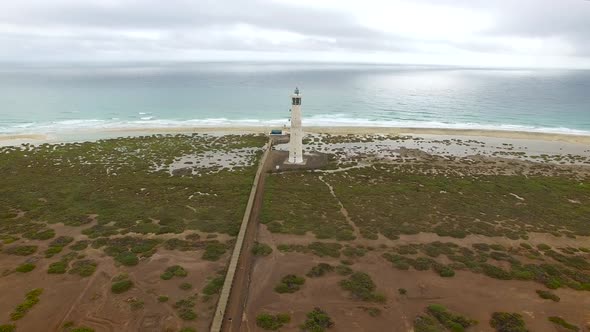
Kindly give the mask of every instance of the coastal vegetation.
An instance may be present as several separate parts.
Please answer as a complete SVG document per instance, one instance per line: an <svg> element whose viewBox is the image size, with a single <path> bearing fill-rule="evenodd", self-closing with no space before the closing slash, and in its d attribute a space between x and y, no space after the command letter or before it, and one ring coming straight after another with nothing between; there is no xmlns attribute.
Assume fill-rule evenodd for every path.
<svg viewBox="0 0 590 332"><path fill-rule="evenodd" d="M490 326L494 328L498 332L528 332L526 325L521 315L517 313L499 312L494 312L490 321Z"/></svg>
<svg viewBox="0 0 590 332"><path fill-rule="evenodd" d="M21 265L20 265L15 269L17 272L26 273L31 271L35 269L36 265L31 263L25 263Z"/></svg>
<svg viewBox="0 0 590 332"><path fill-rule="evenodd" d="M305 270L310 294L335 284L348 293L350 301L375 302L373 307L385 313L374 319L376 326L356 314L370 311L361 305L355 313L347 309L352 303L340 304L342 294L293 300L298 306L328 303L339 321L357 322L375 329L384 329L383 321L408 330L414 322L414 331L469 331L478 323L469 316L493 325L499 331L526 331L525 318L516 313L492 313L502 305L491 293L507 297L506 289L524 289L517 300L519 312L525 312L532 301L556 314L567 316L569 301L564 302L557 294L578 299L590 289L590 250L585 242L590 233L587 218L590 213L589 157L584 156L537 155L511 143L496 147L477 139L439 139L384 135L333 135L311 134L306 137L308 151L327 153L328 164L321 169L297 171L272 170L267 176L260 220L270 237L265 232L265 242L276 246L289 269L274 261L260 261L260 270L277 274L292 273L294 264ZM379 301L379 288L371 277L380 284L381 280L395 280L394 293L388 287L383 293L399 302L422 303L429 306L413 320L406 321L408 309L400 316ZM282 310L291 307L270 299L268 289L255 298L267 308ZM464 291L467 301L453 300L453 295ZM470 297L485 294L493 297L476 301ZM381 264L391 264L395 270L382 271ZM433 299L440 299L444 305L431 305ZM548 321L535 326L550 329ZM464 284L477 282L467 291ZM569 287L561 294L552 290ZM457 308L465 313L458 313L447 308ZM535 309L534 316L544 316ZM538 302L537 296L548 301Z"/></svg>
<svg viewBox="0 0 590 332"><path fill-rule="evenodd" d="M105 271L130 272L114 278L110 284L112 296L127 292L144 281L152 278L152 274L138 274L133 271L151 263L151 257L159 251L166 251L172 262L186 251L196 259L210 261L216 270L225 271L225 258L233 246L235 236L238 232L263 146L268 140L264 135L237 135L177 134L114 138L88 142L57 144L23 145L19 147L0 147L0 171L3 175L0 191L0 255L24 256L28 259L2 271L2 277L17 272L37 281L38 267L49 274L54 286L63 291L63 286L76 278L93 276L102 265ZM220 275L200 284L182 283L158 286L148 291L154 294L173 292L169 287L185 289L203 289L204 300L218 293L224 278ZM180 278L188 274L188 269L171 264L164 266L158 274L164 280ZM186 303L177 301L180 319L196 320L195 308L188 309ZM130 310L138 310L149 304L145 296L127 300ZM204 326L211 317L208 312L199 324ZM204 313L211 310L212 304L202 305ZM260 246L261 254L267 254L269 248ZM146 293L144 289L136 288L136 293ZM119 296L116 301L127 301Z"/></svg>
<svg viewBox="0 0 590 332"><path fill-rule="evenodd" d="M183 320L187 320L191 321L196 319L197 315L194 309L196 302L197 295L192 295L184 299L179 300L175 303L173 307L177 310L178 314Z"/></svg>
<svg viewBox="0 0 590 332"><path fill-rule="evenodd" d="M417 316L414 320L414 332L429 332L446 331L461 332L479 323L478 322L448 310L445 306L438 304L431 304L426 309L426 313Z"/></svg>
<svg viewBox="0 0 590 332"><path fill-rule="evenodd" d="M252 253L256 256L267 256L273 252L272 248L268 245L264 243L256 242L255 242L252 248Z"/></svg>
<svg viewBox="0 0 590 332"><path fill-rule="evenodd" d="M178 265L174 265L167 268L166 269L163 274L160 275L160 278L164 280L169 280L173 278L174 277L185 277L189 274L188 273L182 266Z"/></svg>
<svg viewBox="0 0 590 332"><path fill-rule="evenodd" d="M211 296L217 294L221 291L222 288L224 283L225 277L224 275L220 275L211 279L210 279L203 289L202 293L206 296Z"/></svg>
<svg viewBox="0 0 590 332"><path fill-rule="evenodd" d="M562 318L557 316L551 316L547 319L551 322L567 330L572 331L580 331L579 327L568 322Z"/></svg>
<svg viewBox="0 0 590 332"><path fill-rule="evenodd" d="M261 328L265 330L270 330L274 331L279 329L290 322L291 318L289 314L285 313L273 314L265 313L261 313L256 316L256 325Z"/></svg>
<svg viewBox="0 0 590 332"><path fill-rule="evenodd" d="M390 251L383 253L382 257L391 262L394 267L401 270L415 269L420 271L433 270L442 277L452 277L455 270L468 270L475 273L480 273L492 278L503 280L528 280L540 283L551 289L567 287L579 290L590 290L590 269L587 265L588 254L580 251L569 251L564 249L560 252L551 250L544 252L537 252L533 249L527 249L521 246L506 248L497 245L473 244L474 250L449 242L437 242L428 243L416 243L393 247ZM443 257L453 262L446 265L435 260ZM540 296L552 296L546 291L539 291ZM539 263L527 263L532 256ZM501 266L509 265L508 269ZM499 264L503 262L507 264Z"/></svg>
<svg viewBox="0 0 590 332"><path fill-rule="evenodd" d="M351 274L348 278L340 281L341 288L350 292L352 298L363 301L378 302L385 302L386 300L384 295L376 292L376 286L371 277L367 274L363 272L356 272Z"/></svg>
<svg viewBox="0 0 590 332"><path fill-rule="evenodd" d="M290 274L283 277L278 285L273 289L278 293L293 293L299 290L305 282L305 278L296 275Z"/></svg>
<svg viewBox="0 0 590 332"><path fill-rule="evenodd" d="M25 316L27 312L31 310L33 306L35 306L39 301L40 296L43 292L43 288L37 288L27 292L25 297L25 301L18 305L10 315L11 320L15 321L19 320Z"/></svg>
<svg viewBox="0 0 590 332"><path fill-rule="evenodd" d="M559 302L561 298L552 292L545 290L536 290L536 292L542 299L546 299L551 300L555 302Z"/></svg>
<svg viewBox="0 0 590 332"><path fill-rule="evenodd" d="M119 294L127 291L132 288L134 284L131 280L127 279L123 279L123 280L116 281L112 283L111 287L111 291L116 294Z"/></svg>
<svg viewBox="0 0 590 332"><path fill-rule="evenodd" d="M53 238L55 234L52 229L45 228L44 223L63 223L67 225L84 227L84 233L92 238L132 232L161 234L170 233L179 233L187 229L200 230L206 232L216 231L233 235L237 234L241 213L245 205L255 169L254 165L266 140L264 136L247 135L237 136L194 135L162 135L122 138L80 143L0 148L0 169L4 176L0 194L2 198L0 213L1 220L12 220L10 227L3 225L0 229L1 235L21 235L28 238L42 240ZM188 175L175 173L178 169L189 168L190 164L175 167L185 155L193 155L207 161L216 154L228 154L239 150L241 165L236 161L234 165L205 166L199 167L193 163L197 173Z"/></svg>
<svg viewBox="0 0 590 332"><path fill-rule="evenodd" d="M335 324L331 317L324 311L317 307L312 311L306 314L307 320L300 326L303 331L314 332L322 332L330 328Z"/></svg>
<svg viewBox="0 0 590 332"><path fill-rule="evenodd" d="M379 234L393 240L402 235L413 235L424 231L457 238L464 238L469 234L527 240L529 232L548 233L560 236L590 236L590 229L585 221L590 212L590 185L572 177L562 176L469 174L453 169L452 161L444 165L425 162L420 165L376 162L369 167L352 168L342 172L288 172L273 174L267 179L264 208L261 220L271 232L301 235L309 231L319 239L353 240L354 236L352 227L341 212L340 202L345 207L348 215L363 237L369 239L376 239Z"/></svg>
<svg viewBox="0 0 590 332"><path fill-rule="evenodd" d="M309 272L305 275L308 277L312 278L316 277L320 277L326 274L326 273L334 271L334 267L331 265L327 263L319 263L319 264L311 268Z"/></svg>

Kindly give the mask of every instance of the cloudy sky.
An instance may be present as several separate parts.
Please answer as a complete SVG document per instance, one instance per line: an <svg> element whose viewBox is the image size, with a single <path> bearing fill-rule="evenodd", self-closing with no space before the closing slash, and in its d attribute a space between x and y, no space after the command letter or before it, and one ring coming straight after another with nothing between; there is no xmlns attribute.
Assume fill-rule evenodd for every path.
<svg viewBox="0 0 590 332"><path fill-rule="evenodd" d="M439 64L445 65L590 68L590 0L281 0L7 0L0 3L0 61L133 61L216 60L252 61L256 60Z"/></svg>

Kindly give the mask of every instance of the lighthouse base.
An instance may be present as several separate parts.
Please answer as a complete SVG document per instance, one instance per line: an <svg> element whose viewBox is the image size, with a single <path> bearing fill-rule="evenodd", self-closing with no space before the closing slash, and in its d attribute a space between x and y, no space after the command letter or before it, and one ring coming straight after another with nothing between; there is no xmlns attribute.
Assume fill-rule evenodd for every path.
<svg viewBox="0 0 590 332"><path fill-rule="evenodd" d="M302 158L296 158L298 159L293 158L289 158L289 159L285 161L285 164L299 165L305 165L307 162L308 157L307 159L305 156Z"/></svg>
<svg viewBox="0 0 590 332"><path fill-rule="evenodd" d="M305 154L303 159L303 163L290 163L288 159L288 152L286 151L275 150L271 152L270 158L272 161L272 166L270 166L270 171L273 172L291 171L300 170L305 170L316 169L324 167L328 164L328 155L326 154L315 152L310 152L309 154Z"/></svg>

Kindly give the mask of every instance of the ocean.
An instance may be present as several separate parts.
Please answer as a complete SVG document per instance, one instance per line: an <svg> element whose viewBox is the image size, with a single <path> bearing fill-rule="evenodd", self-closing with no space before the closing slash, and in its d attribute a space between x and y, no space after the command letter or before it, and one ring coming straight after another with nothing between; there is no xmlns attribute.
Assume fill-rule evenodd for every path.
<svg viewBox="0 0 590 332"><path fill-rule="evenodd" d="M246 63L168 63L116 64L97 63L93 64L0 64L0 134L47 134L92 129L154 128L196 126L248 126L267 125L279 127L288 124L290 95L297 86L303 95L302 108L304 125L327 126L370 126L510 130L590 135L590 70L548 70L484 69L424 66L391 66L332 64Z"/></svg>

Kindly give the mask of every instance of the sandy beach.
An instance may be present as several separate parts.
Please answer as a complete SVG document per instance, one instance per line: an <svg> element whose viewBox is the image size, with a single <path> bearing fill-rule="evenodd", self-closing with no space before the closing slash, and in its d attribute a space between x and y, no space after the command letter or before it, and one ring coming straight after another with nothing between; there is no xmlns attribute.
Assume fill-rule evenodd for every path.
<svg viewBox="0 0 590 332"><path fill-rule="evenodd" d="M496 138L517 139L550 142L557 142L590 145L590 135L559 134L551 133L516 131L468 129L423 128L389 127L366 127L344 126L324 127L313 126L304 128L306 133L318 133L338 135L365 135L372 134L395 135L410 135L414 136L425 135L443 136L447 137L464 136L484 138ZM152 128L132 128L76 131L45 134L16 134L0 135L0 146L17 145L25 143L34 144L91 141L108 138L160 134L195 133L228 134L267 133L278 127L264 126L242 126L238 127L225 126L221 127L174 127Z"/></svg>

